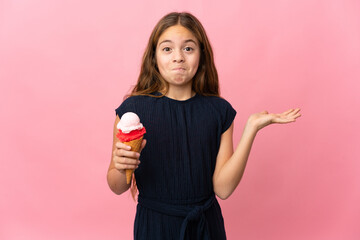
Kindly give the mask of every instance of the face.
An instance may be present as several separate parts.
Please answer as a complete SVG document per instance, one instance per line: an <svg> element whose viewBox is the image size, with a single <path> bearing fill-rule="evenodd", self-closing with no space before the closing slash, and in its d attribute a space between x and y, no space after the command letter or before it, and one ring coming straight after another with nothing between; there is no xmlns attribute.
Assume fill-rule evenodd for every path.
<svg viewBox="0 0 360 240"><path fill-rule="evenodd" d="M200 57L200 50L198 41L194 35L186 28L180 25L175 25L165 30L160 37L156 49L156 60L159 71L163 78L169 83L169 87L191 87L193 78L197 71Z"/></svg>

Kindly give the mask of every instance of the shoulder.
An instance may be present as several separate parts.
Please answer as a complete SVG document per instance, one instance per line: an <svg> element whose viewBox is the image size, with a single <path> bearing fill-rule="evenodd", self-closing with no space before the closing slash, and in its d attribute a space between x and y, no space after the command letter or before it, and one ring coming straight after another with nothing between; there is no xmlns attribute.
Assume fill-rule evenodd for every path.
<svg viewBox="0 0 360 240"><path fill-rule="evenodd" d="M117 115L121 116L123 113L131 111L134 112L142 112L144 108L146 109L150 105L151 105L155 98L155 97L144 95L137 95L135 96L131 96L125 99L115 110Z"/></svg>
<svg viewBox="0 0 360 240"><path fill-rule="evenodd" d="M128 97L122 102L120 106L124 105L135 104L140 103L138 102L143 103L147 101L150 101L155 98L154 97L145 95L138 95L134 96L130 96Z"/></svg>
<svg viewBox="0 0 360 240"><path fill-rule="evenodd" d="M211 113L214 117L218 119L221 124L221 131L222 133L226 131L230 126L234 119L236 115L236 111L229 102L225 99L221 97L213 96L201 96L203 104Z"/></svg>
<svg viewBox="0 0 360 240"><path fill-rule="evenodd" d="M144 95L136 95L134 96L130 96L126 98L123 102L123 104L134 102L141 101L152 98L152 97Z"/></svg>
<svg viewBox="0 0 360 240"><path fill-rule="evenodd" d="M233 109L232 105L225 99L221 97L215 96L201 96L202 101L206 104L212 105L214 107L218 109Z"/></svg>

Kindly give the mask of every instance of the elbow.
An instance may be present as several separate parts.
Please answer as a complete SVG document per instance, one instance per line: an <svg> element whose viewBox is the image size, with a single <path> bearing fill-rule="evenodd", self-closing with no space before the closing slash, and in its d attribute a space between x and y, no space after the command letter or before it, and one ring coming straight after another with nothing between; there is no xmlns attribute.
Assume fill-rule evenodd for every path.
<svg viewBox="0 0 360 240"><path fill-rule="evenodd" d="M114 185L112 184L108 184L110 189L111 189L111 191L117 195L120 195L128 190L128 188L121 188L115 184Z"/></svg>
<svg viewBox="0 0 360 240"><path fill-rule="evenodd" d="M120 183L114 179L108 173L107 178L107 182L109 187L111 191L117 195L120 195L128 190L130 186L130 183L129 185L125 184L127 185L118 184Z"/></svg>
<svg viewBox="0 0 360 240"><path fill-rule="evenodd" d="M112 192L116 194L116 195L120 195L125 191L117 191L112 189Z"/></svg>
<svg viewBox="0 0 360 240"><path fill-rule="evenodd" d="M221 180L217 178L216 180L214 177L213 182L213 189L215 193L221 200L225 200L229 198L237 186L232 183L232 182Z"/></svg>
<svg viewBox="0 0 360 240"><path fill-rule="evenodd" d="M225 200L230 196L225 195L221 195L217 194L217 195L221 200Z"/></svg>
<svg viewBox="0 0 360 240"><path fill-rule="evenodd" d="M122 191L117 187L110 184L108 184L111 191L117 195L120 195L124 192Z"/></svg>
<svg viewBox="0 0 360 240"><path fill-rule="evenodd" d="M231 194L223 193L216 193L216 194L221 200L225 200L229 198Z"/></svg>
<svg viewBox="0 0 360 240"><path fill-rule="evenodd" d="M231 191L228 189L218 187L214 187L214 191L217 196L222 200L224 200L228 199L231 195L233 191Z"/></svg>
<svg viewBox="0 0 360 240"><path fill-rule="evenodd" d="M222 200L225 200L229 198L235 190L239 183L241 179L241 176L240 179L232 179L228 181L223 181L225 180L219 181L220 180L214 181L214 191L217 196Z"/></svg>

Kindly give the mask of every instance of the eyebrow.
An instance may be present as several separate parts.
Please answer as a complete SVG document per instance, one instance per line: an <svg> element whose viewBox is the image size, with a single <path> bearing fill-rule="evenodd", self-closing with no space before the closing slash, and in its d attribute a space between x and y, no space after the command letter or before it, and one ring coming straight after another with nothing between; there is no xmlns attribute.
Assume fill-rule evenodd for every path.
<svg viewBox="0 0 360 240"><path fill-rule="evenodd" d="M170 40L164 40L158 44L159 46L164 43L168 43L166 42L170 43L174 43ZM185 43L191 42L194 43L197 47L197 44L194 40L190 39L188 39L183 42Z"/></svg>

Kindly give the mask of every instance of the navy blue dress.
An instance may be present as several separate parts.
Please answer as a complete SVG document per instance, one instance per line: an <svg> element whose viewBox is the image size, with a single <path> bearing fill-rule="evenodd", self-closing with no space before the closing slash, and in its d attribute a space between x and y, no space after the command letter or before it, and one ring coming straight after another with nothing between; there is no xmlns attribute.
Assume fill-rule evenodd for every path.
<svg viewBox="0 0 360 240"><path fill-rule="evenodd" d="M134 226L134 240L153 240L190 239L203 240L208 239L221 240L226 238L224 223L220 207L215 197L212 180L219 148L221 135L230 127L237 113L226 100L219 97L202 96L198 94L184 102L165 97L133 96L126 99L116 110L116 114L121 118L122 114L129 111L137 113L147 132L144 137L147 141L147 145L143 150L140 157L141 162L135 173L139 193L137 209Z"/></svg>

